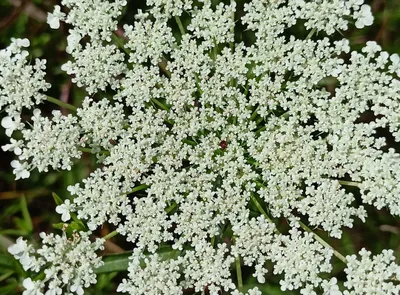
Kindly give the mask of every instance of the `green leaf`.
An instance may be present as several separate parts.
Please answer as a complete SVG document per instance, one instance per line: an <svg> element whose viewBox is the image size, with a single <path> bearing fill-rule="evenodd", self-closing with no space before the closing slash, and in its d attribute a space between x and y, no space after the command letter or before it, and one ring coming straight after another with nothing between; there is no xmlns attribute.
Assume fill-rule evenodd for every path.
<svg viewBox="0 0 400 295"><path fill-rule="evenodd" d="M17 227L21 230L22 230L23 234L22 235L24 236L29 234L30 232L30 226L26 224L26 222L25 220L18 217L17 216L14 220L15 223Z"/></svg>
<svg viewBox="0 0 400 295"><path fill-rule="evenodd" d="M14 271L10 271L6 273L5 273L2 275L0 275L0 282L4 281L5 280L10 277L10 276L14 274Z"/></svg>
<svg viewBox="0 0 400 295"><path fill-rule="evenodd" d="M14 262L10 256L9 254L2 254L4 253L0 254L0 269L14 269Z"/></svg>
<svg viewBox="0 0 400 295"><path fill-rule="evenodd" d="M75 229L81 231L86 231L86 227L84 223L79 219L75 213L70 213L71 216L74 221L71 224L74 230Z"/></svg>
<svg viewBox="0 0 400 295"><path fill-rule="evenodd" d="M119 254L115 254L107 255L103 256L104 265L98 268L94 270L96 274L106 273L117 272L127 271L129 262L129 258L133 251L129 251ZM170 259L179 254L179 251L173 250L170 246L166 245L160 247L157 252L162 260ZM143 267L145 266L144 261L141 261L141 266Z"/></svg>
<svg viewBox="0 0 400 295"><path fill-rule="evenodd" d="M8 235L21 236L27 235L27 233L23 230L18 230L10 229L8 230L4 230L0 231L0 234L4 235Z"/></svg>
<svg viewBox="0 0 400 295"><path fill-rule="evenodd" d="M61 223L52 224L52 227L56 229L62 230L64 226L65 223L61 222Z"/></svg>
<svg viewBox="0 0 400 295"><path fill-rule="evenodd" d="M4 295L11 294L17 294L15 293L18 288L18 282L14 282L10 284L3 287L0 287L0 294Z"/></svg>
<svg viewBox="0 0 400 295"><path fill-rule="evenodd" d="M33 228L33 225L31 217L29 213L25 195L21 198L20 199L20 204L23 217L25 224L26 229L28 232L32 232Z"/></svg>
<svg viewBox="0 0 400 295"><path fill-rule="evenodd" d="M129 257L131 256L132 252L128 251L130 252L126 252L119 254L115 254L103 256L103 260L104 264L95 270L96 275L97 274L105 273L118 272L127 271L129 262Z"/></svg>
<svg viewBox="0 0 400 295"><path fill-rule="evenodd" d="M64 230L64 226L67 225L66 229L65 229L68 236L72 236L72 233L75 231L79 232L82 231L86 231L85 227L82 222L78 220L78 222L72 221L72 222L68 224L63 222L52 224L53 228L61 230Z"/></svg>
<svg viewBox="0 0 400 295"><path fill-rule="evenodd" d="M52 195L54 200L56 204L56 205L60 205L64 203L63 201L56 193L52 192Z"/></svg>

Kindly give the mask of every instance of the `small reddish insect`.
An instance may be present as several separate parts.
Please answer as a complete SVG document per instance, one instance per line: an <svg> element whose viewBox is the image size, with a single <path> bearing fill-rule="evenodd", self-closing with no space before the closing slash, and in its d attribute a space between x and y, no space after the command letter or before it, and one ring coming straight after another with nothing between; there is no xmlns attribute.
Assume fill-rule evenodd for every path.
<svg viewBox="0 0 400 295"><path fill-rule="evenodd" d="M222 140L219 145L220 145L221 149L224 150L227 148L227 142L224 140Z"/></svg>

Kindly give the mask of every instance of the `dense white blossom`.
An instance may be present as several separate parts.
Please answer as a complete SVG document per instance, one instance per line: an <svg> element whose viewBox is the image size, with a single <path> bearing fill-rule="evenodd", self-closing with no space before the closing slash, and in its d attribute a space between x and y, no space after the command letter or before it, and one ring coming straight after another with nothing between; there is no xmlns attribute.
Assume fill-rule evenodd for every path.
<svg viewBox="0 0 400 295"><path fill-rule="evenodd" d="M74 30L84 36L88 36L94 40L106 40L110 42L112 31L116 29L117 23L116 19L121 13L121 8L127 4L127 0L104 1L88 0L84 1L76 0L62 0L61 3L64 7L68 8L68 13L66 14L60 11L60 6L56 5L54 11L48 15L47 21L51 27L55 29L59 27L59 21L63 21L68 24L74 27Z"/></svg>
<svg viewBox="0 0 400 295"><path fill-rule="evenodd" d="M400 156L384 138L377 136L379 129L388 129L396 142L400 142L400 80L400 59L398 54L389 55L376 42L368 41L360 52L351 51L350 40L331 40L330 36L353 25L360 29L373 23L371 8L361 0L299 0L249 1L241 7L236 2L147 0L148 9L140 11L116 34L117 20L127 1L92 1L62 0L48 16L49 26L56 29L62 21L70 26L66 51L72 58L61 67L88 95L74 113L63 115L58 110L47 116L36 110L26 124L21 115L22 108L31 108L46 98L42 93L50 87L43 81L45 61L37 61L34 67L27 65L27 40L16 39L0 53L0 105L8 114L1 122L11 140L2 150L14 152L17 157L11 164L17 179L30 177L30 170L70 169L83 150L95 154L99 165L82 181L68 187L71 197L55 209L66 223L74 213L93 231L107 223L113 224L124 239L134 246L126 277L116 291L131 294L182 294L184 289L192 288L197 292L261 295L257 286L244 293L235 277L232 264L246 267L259 284L265 283L269 265L272 261L272 274L281 276L281 290L297 290L302 294L342 294L336 278L326 278L332 270L331 259L335 252L303 225L322 228L330 237L340 238L345 227L352 227L355 219L365 221L368 217L364 207L367 203L379 209L387 207L392 215L400 216ZM90 244L89 233L82 232L71 237L41 234L43 247L36 251L21 238L9 250L25 268L37 271L46 265L45 280L35 281L28 278L23 283L27 294L45 295L83 294L85 288L96 281L92 269L102 264L94 252L101 248L102 239ZM396 294L399 286L387 281L400 274L392 252L386 250L371 259L368 251L362 249L360 262L355 256L348 256L343 294ZM241 40L237 28L254 33L253 41ZM360 200L347 190L348 185L358 188ZM286 220L290 229L283 232L277 224ZM298 35L290 29L296 25L303 29ZM373 113L374 120L362 119L367 112ZM171 250L168 256L161 254L165 246Z"/></svg>
<svg viewBox="0 0 400 295"><path fill-rule="evenodd" d="M30 45L29 39L12 39L12 43L5 49L0 50L0 109L5 109L9 116L14 116L20 114L23 108L31 108L45 100L47 96L42 93L50 88L50 84L44 80L46 65L46 60L36 59L34 64L29 64L29 53L23 49Z"/></svg>
<svg viewBox="0 0 400 295"><path fill-rule="evenodd" d="M80 140L82 146L89 145L95 152L99 149L108 150L112 148L112 141L116 141L123 133L125 119L123 109L123 104L115 103L115 105L110 104L108 100L104 99L94 103L93 99L86 97L82 103L82 107L77 110L77 115L79 118L80 132L82 136Z"/></svg>
<svg viewBox="0 0 400 295"><path fill-rule="evenodd" d="M32 281L31 277L24 280L23 285L26 289L23 294L28 295L34 294L37 295L43 294L47 295L64 294L71 294L83 295L83 289L88 287L96 282L96 276L93 270L103 264L100 257L97 256L96 251L103 250L104 239L97 239L92 243L89 239L90 232L73 233L71 239L64 233L61 235L47 234L43 232L40 234L42 245L40 249L34 250L31 245L27 245L26 241L21 238L18 239L16 244L9 247L8 250L14 257L20 261L26 271L30 269L36 273L44 269L45 279Z"/></svg>
<svg viewBox="0 0 400 295"><path fill-rule="evenodd" d="M75 51L72 53L73 61L69 61L60 67L70 75L75 75L71 80L80 87L85 87L89 94L92 94L100 90L105 91L107 86L116 89L119 85L116 77L124 72L126 67L123 63L124 57L115 45L108 45L104 46L99 43L96 42L92 43L88 43L84 49L80 51Z"/></svg>
<svg viewBox="0 0 400 295"><path fill-rule="evenodd" d="M129 40L124 46L131 51L129 55L129 63L138 64L149 61L156 65L156 64L161 61L163 54L169 53L172 49L174 42L174 40L171 29L163 19L154 21L147 19L143 19L135 22L135 26L124 25L125 35Z"/></svg>
<svg viewBox="0 0 400 295"><path fill-rule="evenodd" d="M170 260L165 260L156 253L146 257L141 251L134 251L131 257L128 270L129 271L128 280L124 278L117 290L119 292L133 294L146 294L153 295L160 294L171 295L180 294L181 287L179 287L178 279L182 276L179 272L179 268L182 263L181 259L177 260L172 259Z"/></svg>
<svg viewBox="0 0 400 295"><path fill-rule="evenodd" d="M371 257L371 252L363 248L359 253L361 259L358 260L356 255L347 256L347 268L344 270L347 276L347 280L343 285L350 291L344 291L343 295L356 295L361 294L370 295L399 294L400 290L400 286L393 281L394 278L400 277L400 266L396 264L393 250L383 250L382 253Z"/></svg>
<svg viewBox="0 0 400 295"><path fill-rule="evenodd" d="M53 111L51 119L41 116L40 112L36 109L32 118L32 128L26 128L22 130L24 141L24 145L21 153L18 157L20 161L25 161L29 162L29 167L36 168L40 171L48 171L49 166L55 169L71 170L72 163L72 158L80 158L81 153L78 149L78 145L80 129L76 124L77 119L71 115L63 116L60 111Z"/></svg>
<svg viewBox="0 0 400 295"><path fill-rule="evenodd" d="M207 1L201 9L192 11L192 20L187 30L191 31L193 36L203 41L206 48L214 47L215 44L234 42L234 21L233 16L235 12L236 2L232 1L230 5L224 5L223 3L219 3L214 11L211 6L211 2Z"/></svg>

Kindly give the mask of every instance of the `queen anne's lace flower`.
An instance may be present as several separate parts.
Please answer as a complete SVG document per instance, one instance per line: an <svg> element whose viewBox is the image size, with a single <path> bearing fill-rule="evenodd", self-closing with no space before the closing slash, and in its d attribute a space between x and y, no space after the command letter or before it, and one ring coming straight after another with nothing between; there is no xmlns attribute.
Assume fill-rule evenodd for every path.
<svg viewBox="0 0 400 295"><path fill-rule="evenodd" d="M358 260L356 255L347 256L347 265L345 272L347 275L347 280L344 284L349 291L344 291L343 295L359 295L357 294L374 295L399 294L400 286L391 280L400 277L400 266L395 263L395 258L392 250L383 250L381 254L371 257L371 252L363 248L359 253L362 259Z"/></svg>
<svg viewBox="0 0 400 295"><path fill-rule="evenodd" d="M123 54L119 51L115 45L108 45L104 46L96 42L87 44L83 50L79 51L74 51L72 54L74 61L69 61L60 68L69 74L76 76L71 80L80 87L85 87L89 94L92 94L100 90L105 91L107 86L109 86L115 90L118 86L118 81L116 77L125 71L125 66L123 63L124 58Z"/></svg>
<svg viewBox="0 0 400 295"><path fill-rule="evenodd" d="M45 60L36 59L34 64L28 64L28 57L29 53L22 48L28 47L30 43L28 39L13 39L11 44L5 49L0 50L0 109L5 109L10 116L19 115L23 108L31 108L36 104L41 103L47 97L42 93L50 88L50 84L44 80L46 64Z"/></svg>
<svg viewBox="0 0 400 295"><path fill-rule="evenodd" d="M24 280L23 285L26 289L23 294L28 295L34 294L36 295L43 294L47 295L64 294L71 294L83 295L83 288L87 288L92 284L96 283L96 277L92 270L104 264L95 252L103 249L104 239L98 239L92 243L89 239L90 232L82 232L79 234L74 232L72 238L68 238L64 232L61 236L52 234L40 233L42 241L42 247L36 251L21 238L18 239L16 244L9 247L9 251L15 258L19 260L26 270L31 269L36 272L44 269L45 278L40 280L33 281L29 278ZM44 288L48 291L42 293Z"/></svg>
<svg viewBox="0 0 400 295"><path fill-rule="evenodd" d="M67 14L60 11L60 6L56 5L53 13L49 14L47 21L51 27L55 29L59 27L59 21L63 21L68 24L73 26L75 31L79 32L83 36L88 36L94 40L106 40L110 42L112 31L116 29L117 23L116 19L121 13L121 8L127 4L126 0L104 1L88 0L84 1L76 0L62 0L60 4L69 9Z"/></svg>
<svg viewBox="0 0 400 295"><path fill-rule="evenodd" d="M72 197L56 208L63 221L68 221L74 212L93 231L107 222L113 224L126 241L135 245L126 277L116 291L132 294L182 294L183 289L192 288L197 292L244 294L240 287L239 271L242 264L261 285L265 282L269 262L273 264L273 274L281 274L281 290L300 290L301 294L314 295L321 291L333 295L342 293L335 278L324 279L331 270L332 249L299 227L300 219L325 230L329 236L340 238L344 227L352 227L355 219L367 220L364 204L388 208L393 215L400 215L400 156L376 131L383 128L389 130L396 141L400 142L400 82L394 74L399 75L400 59L397 54L388 55L376 42L368 42L360 53L351 51L349 40L331 41L329 36L350 26L353 21L358 29L372 24L371 8L361 0L251 0L240 6L235 0L217 4L209 0L192 1L146 0L149 8L130 18L130 23L122 25L124 32L114 32L125 0L105 1L63 0L48 17L49 26L57 29L63 21L70 26L66 50L72 58L61 67L91 96L83 99L75 114L63 115L57 111L46 117L35 109L29 123L23 123L21 113L47 98L41 93L50 87L43 79L45 62L37 60L34 66L27 65L27 40L15 39L8 48L0 51L0 105L8 114L1 123L9 137L15 136L2 150L13 151L18 158L11 163L17 178L29 178L31 170L70 169L83 150L95 153L101 165L81 182L67 187ZM43 247L36 251L21 238L9 250L26 268L37 272L45 266L45 279L36 281L28 278L24 281L25 294L83 294L84 289L96 281L93 269L101 264L94 252L101 248L102 239L90 244L89 233L76 233L71 237L41 234ZM353 256L348 256L346 294L397 294L398 286L388 282L393 276L400 277L392 252L384 251L371 259L369 252L362 250L360 262ZM278 232L277 220L287 220L291 229L287 232ZM347 185L358 186L360 201L346 189ZM253 32L249 41L235 30L242 29ZM360 119L367 112L372 112L376 119L368 121ZM303 28L301 36L296 36L291 28L296 25ZM333 92L324 87L333 79L337 83ZM256 287L247 291L247 295L260 295L261 291ZM166 257L161 251L167 244L172 252ZM232 263L237 267L237 282L232 276Z"/></svg>
<svg viewBox="0 0 400 295"><path fill-rule="evenodd" d="M28 162L30 167L36 168L40 171L48 171L48 166L57 169L70 170L72 165L72 159L80 157L81 153L78 149L79 134L80 130L76 124L77 119L71 115L67 116L63 116L60 111L53 111L51 120L40 115L40 111L36 110L32 119L33 122L32 129L27 128L22 131L25 143L18 160Z"/></svg>
<svg viewBox="0 0 400 295"><path fill-rule="evenodd" d="M129 40L125 46L125 47L131 51L129 57L129 62L136 64L147 62L148 60L155 65L161 61L163 54L169 53L174 45L174 40L171 29L163 19L154 21L145 19L135 22L135 26L124 25L125 35Z"/></svg>

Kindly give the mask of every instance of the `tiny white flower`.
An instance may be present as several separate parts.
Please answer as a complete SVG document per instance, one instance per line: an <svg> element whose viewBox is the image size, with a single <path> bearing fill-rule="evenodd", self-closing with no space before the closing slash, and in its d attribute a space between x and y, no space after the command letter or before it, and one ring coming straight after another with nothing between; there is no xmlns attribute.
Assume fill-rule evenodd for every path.
<svg viewBox="0 0 400 295"><path fill-rule="evenodd" d="M28 47L30 46L30 42L29 39L25 38L23 39L16 39L15 42L17 46L22 47Z"/></svg>
<svg viewBox="0 0 400 295"><path fill-rule="evenodd" d="M364 26L368 26L372 25L374 18L371 11L371 7L370 6L365 4L361 6L360 11L359 17L355 24L356 28L360 29L366 27Z"/></svg>
<svg viewBox="0 0 400 295"><path fill-rule="evenodd" d="M1 126L7 130L5 132L8 137L11 137L12 133L17 129L20 122L20 117L21 116L17 115L13 117L11 117L7 116L3 118L1 122Z"/></svg>
<svg viewBox="0 0 400 295"><path fill-rule="evenodd" d="M70 33L67 38L67 43L66 52L70 54L77 48L78 48L79 43L82 38L82 35L75 31L70 31Z"/></svg>
<svg viewBox="0 0 400 295"><path fill-rule="evenodd" d="M32 259L29 255L29 252L30 248L25 240L24 241L22 237L19 237L16 242L16 244L14 244L9 247L8 248L8 252L14 256L15 258L19 260L25 270L27 270L31 267L32 263Z"/></svg>
<svg viewBox="0 0 400 295"><path fill-rule="evenodd" d="M83 295L84 294L84 290L83 290L82 286L76 283L74 284L70 287L71 292L73 292L79 295Z"/></svg>
<svg viewBox="0 0 400 295"><path fill-rule="evenodd" d="M19 161L15 160L14 159L11 163L11 165L14 169L13 172L16 176L16 180L20 179L24 179L29 178L30 174L30 172L25 168L27 168L27 164L25 162L21 164Z"/></svg>
<svg viewBox="0 0 400 295"><path fill-rule="evenodd" d="M350 44L349 40L345 39L344 39L334 42L335 46L335 49L339 55L342 52L348 53L350 52L350 48L349 44Z"/></svg>
<svg viewBox="0 0 400 295"><path fill-rule="evenodd" d="M23 293L23 295L43 295L43 294L40 289L40 282L35 282L30 278L28 278L23 281L23 287L26 289Z"/></svg>
<svg viewBox="0 0 400 295"><path fill-rule="evenodd" d="M396 72L397 76L399 76L400 78L400 58L398 54L392 54L390 57L390 59L392 63L393 64L389 66L389 71L392 73Z"/></svg>
<svg viewBox="0 0 400 295"><path fill-rule="evenodd" d="M61 289L57 287L57 288L54 289L50 289L46 291L45 295L61 295L62 293L62 289Z"/></svg>
<svg viewBox="0 0 400 295"><path fill-rule="evenodd" d="M376 43L378 42L372 41L368 41L367 43L366 41L366 45L362 50L362 52L373 55L378 52L380 52L382 48Z"/></svg>
<svg viewBox="0 0 400 295"><path fill-rule="evenodd" d="M47 17L47 22L52 29L58 29L60 26L60 20L64 20L63 19L65 15L61 10L60 6L56 5L54 10L53 13L49 13Z"/></svg>
<svg viewBox="0 0 400 295"><path fill-rule="evenodd" d="M3 151L14 151L15 155L21 155L22 151L20 147L20 146L22 143L22 141L18 141L12 138L10 140L11 143L9 144L7 144L1 147Z"/></svg>
<svg viewBox="0 0 400 295"><path fill-rule="evenodd" d="M71 203L70 205L70 200L66 199L68 200L65 200L64 204L58 205L56 208L56 212L60 214L61 214L61 220L64 222L68 221L71 217L70 215L70 211L72 207Z"/></svg>

